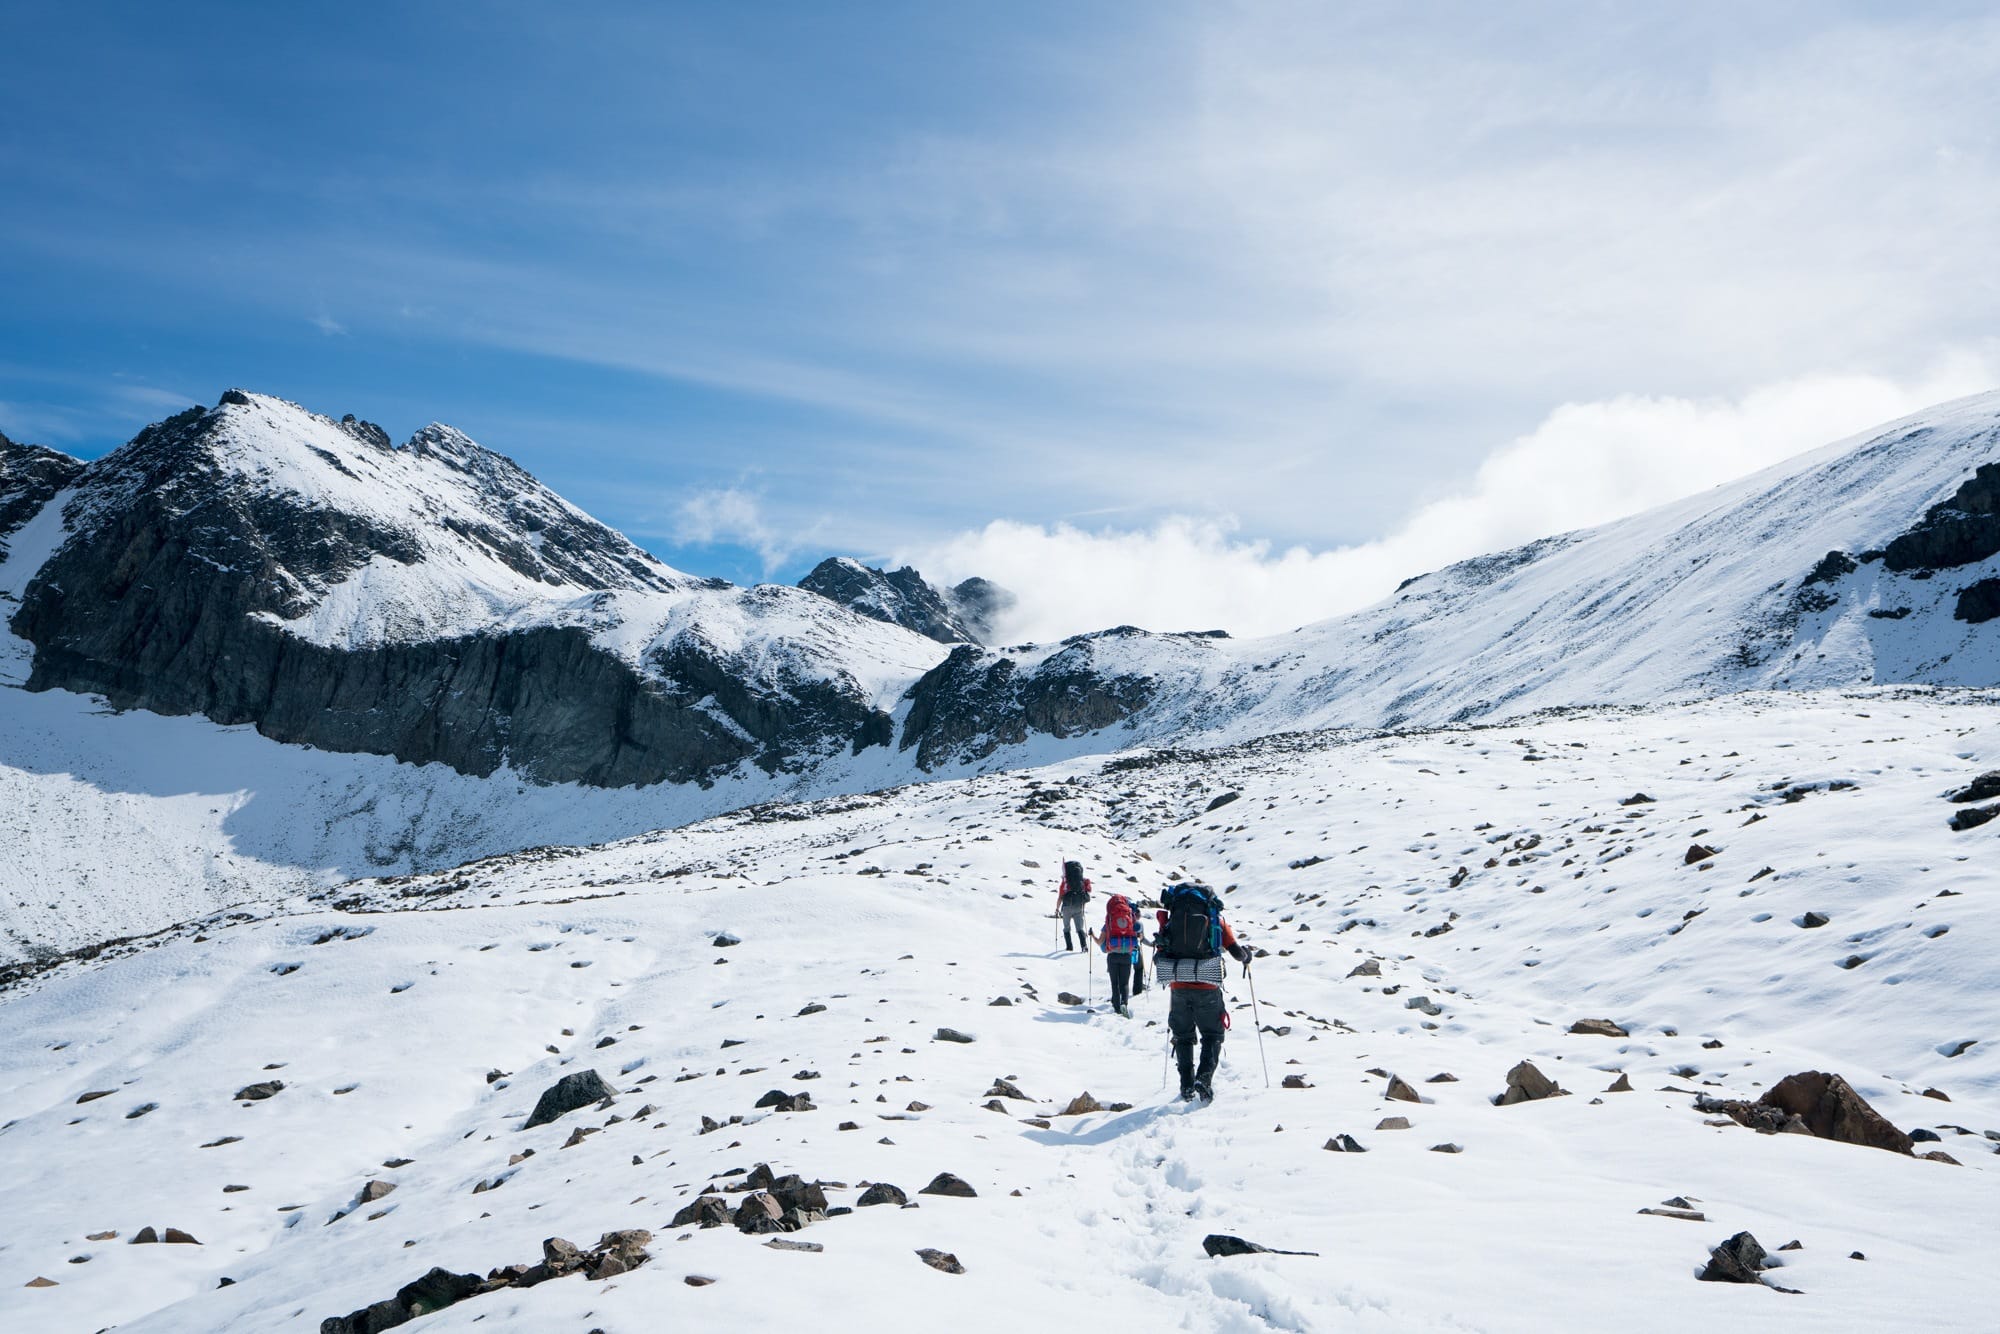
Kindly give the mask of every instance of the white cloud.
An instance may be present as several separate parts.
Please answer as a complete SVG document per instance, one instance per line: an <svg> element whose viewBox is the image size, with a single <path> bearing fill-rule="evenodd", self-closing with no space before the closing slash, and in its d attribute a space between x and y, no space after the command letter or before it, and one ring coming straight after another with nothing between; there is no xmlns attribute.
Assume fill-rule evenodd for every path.
<svg viewBox="0 0 2000 1334"><path fill-rule="evenodd" d="M733 486L700 492L680 503L677 513L679 523L673 535L675 542L691 546L726 544L741 546L756 551L763 562L767 577L786 561L796 548L795 536L782 535L765 517L759 495Z"/></svg>
<svg viewBox="0 0 2000 1334"><path fill-rule="evenodd" d="M1127 622L1158 630L1225 628L1237 635L1270 634L1367 605L1386 595L1403 579L1466 558L1577 528L1593 526L1699 491L1946 399L1993 387L1995 364L1983 356L1960 352L1910 383L1861 374L1821 374L1774 383L1731 401L1632 396L1559 406L1532 432L1492 452L1463 485L1422 505L1378 540L1320 551L1241 538L1234 521L1172 516L1144 530L1085 530L1074 526L1000 522L900 556L943 584L978 573L1016 592L1021 600L999 629L1004 640L1042 640Z"/></svg>

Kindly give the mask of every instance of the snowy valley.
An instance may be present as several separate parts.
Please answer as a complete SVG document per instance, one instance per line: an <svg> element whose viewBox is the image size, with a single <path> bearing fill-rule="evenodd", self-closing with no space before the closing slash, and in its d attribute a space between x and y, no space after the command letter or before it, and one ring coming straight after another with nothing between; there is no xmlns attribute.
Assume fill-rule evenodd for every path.
<svg viewBox="0 0 2000 1334"><path fill-rule="evenodd" d="M1010 1329L1121 1319L1200 1331L1658 1329L1731 1321L1794 1330L1990 1329L2000 1228L2000 908L2000 599L2000 395L1965 399L1647 514L1418 577L1378 607L1265 641L1116 629L1051 645L987 647L960 616L987 603L836 565L812 588L739 588L671 570L446 426L394 448L380 429L233 390L89 466L0 442L0 1164L0 1327L59 1333L669 1328ZM1233 1032L1212 1106L1173 1100L1160 991L1109 1014L1102 970L1053 940L1057 868L1074 856L1107 894L1150 900L1176 879L1214 884L1257 962L1228 983ZM1878 1148L1803 1125L1757 1134L1755 1099L1805 1071L1836 1073L1889 1124ZM1769 1252L1762 1283L1698 1283L1713 1247L1747 1231ZM566 1111L526 1128L549 1089L592 1071ZM1218 1235L1271 1249L1210 1256Z"/></svg>

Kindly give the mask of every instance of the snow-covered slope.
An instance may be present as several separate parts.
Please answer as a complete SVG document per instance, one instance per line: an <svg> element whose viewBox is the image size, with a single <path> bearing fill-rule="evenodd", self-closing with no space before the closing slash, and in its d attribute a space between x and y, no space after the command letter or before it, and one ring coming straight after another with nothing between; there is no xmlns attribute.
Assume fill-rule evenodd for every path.
<svg viewBox="0 0 2000 1334"><path fill-rule="evenodd" d="M1107 712L1125 740L1256 736L1298 727L1394 727L1513 716L1548 707L1698 698L1741 690L1892 683L2000 685L2000 619L1967 620L1968 589L1983 590L2000 613L2000 525L1992 495L2000 480L1973 483L1980 467L2000 464L2000 394L1984 394L1929 410L1685 500L1591 530L1565 534L1414 578L1383 604L1274 638L1249 641L1128 633L976 656L962 649L919 688L945 688L977 698L981 717L929 742L926 760L990 754L1008 741L1004 719L1021 719L1036 693L1075 696L1094 688L1123 702ZM1928 511L1951 510L1960 541L1916 546L1908 560L1897 560L1897 539L1935 524Z"/></svg>
<svg viewBox="0 0 2000 1334"><path fill-rule="evenodd" d="M1987 1330L2000 1295L1993 1185L2000 1128L2000 919L1991 870L2000 822L1953 833L1946 795L1999 764L1992 694L1884 689L1776 694L1356 740L1295 735L1213 752L1158 752L743 813L598 849L540 851L244 911L43 974L0 995L0 1327L50 1334L304 1331L389 1297L435 1265L473 1274L541 1259L544 1239L647 1228L652 1262L619 1277L503 1288L411 1322L412 1331L759 1329L802 1323L827 1331L1059 1329L1081 1322L1205 1330ZM1222 887L1234 927L1259 949L1255 994L1231 972L1233 1028L1213 1107L1187 1112L1165 1098L1161 995L1140 996L1131 1021L1104 1013L1102 973L1051 947L1055 867L1074 855L1104 890L1149 894L1182 873ZM1798 1135L1761 1136L1694 1109L1694 1093L1744 1097L1806 1069L1839 1071L1883 1114L1962 1166ZM736 1209L745 1172L761 1163L825 1182L830 1205L856 1206L865 1182L893 1183L921 1207L866 1206L775 1238L671 1223L707 1187ZM1710 1247L1747 1229L1781 1262L1770 1288L1696 1282ZM588 1068L611 1083L616 1102L520 1128L545 1087ZM1574 1095L1502 1108L1491 1103L1524 1058ZM1203 1255L1208 1233L1314 1254ZM145 1227L186 1230L200 1245L130 1245ZM975 1198L917 1194L941 1171L964 1178ZM809 1094L812 1110L758 1109L766 1091ZM1583 1018L1616 1020L1628 1038L1570 1034ZM918 1249L950 1251L965 1273L926 1268ZM1424 1101L1387 1101L1387 1075L1405 1078ZM1060 1114L1084 1090L1114 1110ZM231 1096L268 1080L284 1086L260 1101Z"/></svg>

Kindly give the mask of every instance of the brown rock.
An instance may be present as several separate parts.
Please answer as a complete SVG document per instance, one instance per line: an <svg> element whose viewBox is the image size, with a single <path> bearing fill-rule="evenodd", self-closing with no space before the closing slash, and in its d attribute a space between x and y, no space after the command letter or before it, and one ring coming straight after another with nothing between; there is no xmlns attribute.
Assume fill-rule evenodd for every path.
<svg viewBox="0 0 2000 1334"><path fill-rule="evenodd" d="M1951 1165L1961 1165L1958 1160L1942 1150L1932 1150L1917 1156L1927 1160L1945 1163Z"/></svg>
<svg viewBox="0 0 2000 1334"><path fill-rule="evenodd" d="M1692 865L1712 858L1718 855L1719 850L1696 843L1691 844L1684 855L1684 865Z"/></svg>
<svg viewBox="0 0 2000 1334"><path fill-rule="evenodd" d="M1604 1091L1608 1093L1625 1092L1634 1091L1627 1074L1621 1072L1615 1081Z"/></svg>
<svg viewBox="0 0 2000 1334"><path fill-rule="evenodd" d="M1406 1130L1411 1128L1411 1123L1408 1118L1401 1116L1391 1116L1381 1119L1375 1128L1379 1131L1394 1130Z"/></svg>
<svg viewBox="0 0 2000 1334"><path fill-rule="evenodd" d="M190 1234L178 1228L170 1227L164 1230L162 1241L167 1244L200 1245L197 1239Z"/></svg>
<svg viewBox="0 0 2000 1334"><path fill-rule="evenodd" d="M155 1229L150 1225L143 1228L132 1237L130 1244L157 1244L160 1240L159 1235Z"/></svg>
<svg viewBox="0 0 2000 1334"><path fill-rule="evenodd" d="M748 1193L739 1205L733 1221L738 1229L746 1233L764 1233L784 1230L782 1221L784 1210L782 1205L770 1192L758 1190Z"/></svg>
<svg viewBox="0 0 2000 1334"><path fill-rule="evenodd" d="M97 1090L83 1093L75 1100L77 1105L85 1104L111 1095L117 1090Z"/></svg>
<svg viewBox="0 0 2000 1334"><path fill-rule="evenodd" d="M1499 1099L1499 1105L1505 1106L1563 1095L1567 1092L1540 1072L1531 1062L1523 1060L1511 1069L1506 1076L1507 1088Z"/></svg>
<svg viewBox="0 0 2000 1334"><path fill-rule="evenodd" d="M870 1185L857 1200L857 1207L887 1204L901 1206L908 1202L906 1194L899 1188L889 1183L877 1182Z"/></svg>
<svg viewBox="0 0 2000 1334"><path fill-rule="evenodd" d="M272 1080L252 1084L240 1089L234 1096L237 1101L259 1101L269 1099L286 1088L282 1081Z"/></svg>
<svg viewBox="0 0 2000 1334"><path fill-rule="evenodd" d="M1399 1076L1391 1075L1385 1094L1386 1099L1417 1103L1422 1101L1417 1091Z"/></svg>
<svg viewBox="0 0 2000 1334"><path fill-rule="evenodd" d="M684 1277L684 1282L687 1286L694 1287L708 1286L716 1282L715 1278L703 1275L689 1274Z"/></svg>
<svg viewBox="0 0 2000 1334"><path fill-rule="evenodd" d="M26 1283L23 1287L34 1289L52 1288L60 1285L56 1282L40 1275Z"/></svg>
<svg viewBox="0 0 2000 1334"><path fill-rule="evenodd" d="M1004 1079L996 1079L991 1087L984 1096L991 1098L1007 1098L1026 1101L1031 1101L1014 1083Z"/></svg>
<svg viewBox="0 0 2000 1334"><path fill-rule="evenodd" d="M116 1239L119 1234L114 1230L88 1234L87 1240L98 1242L112 1240Z"/></svg>
<svg viewBox="0 0 2000 1334"><path fill-rule="evenodd" d="M1058 1115L1069 1116L1085 1114L1104 1110L1103 1106L1086 1090L1074 1098Z"/></svg>
<svg viewBox="0 0 2000 1334"><path fill-rule="evenodd" d="M1612 1037L1625 1037L1630 1035L1625 1028L1608 1019L1585 1019L1574 1022L1569 1029L1570 1034Z"/></svg>
<svg viewBox="0 0 2000 1334"><path fill-rule="evenodd" d="M395 1183L377 1179L368 1181L359 1192L359 1202L363 1204L376 1202L390 1194L397 1188Z"/></svg>
<svg viewBox="0 0 2000 1334"><path fill-rule="evenodd" d="M1281 1087L1289 1089L1307 1089L1313 1087L1302 1074L1288 1074L1281 1080Z"/></svg>
<svg viewBox="0 0 2000 1334"><path fill-rule="evenodd" d="M670 1222L671 1227L697 1226L704 1229L724 1226L732 1221L730 1210L725 1200L716 1195L702 1195L679 1211Z"/></svg>
<svg viewBox="0 0 2000 1334"><path fill-rule="evenodd" d="M1790 1075L1765 1092L1758 1103L1800 1119L1808 1131L1818 1137L1877 1148L1908 1155L1912 1153L1912 1139L1879 1114L1838 1074L1811 1071Z"/></svg>

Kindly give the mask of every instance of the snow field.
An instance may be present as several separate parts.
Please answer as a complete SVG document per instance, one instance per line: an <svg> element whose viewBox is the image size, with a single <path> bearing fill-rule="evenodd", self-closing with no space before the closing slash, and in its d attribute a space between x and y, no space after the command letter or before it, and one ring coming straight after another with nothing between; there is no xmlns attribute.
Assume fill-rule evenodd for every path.
<svg viewBox="0 0 2000 1334"><path fill-rule="evenodd" d="M1358 740L1286 738L1151 766L1074 759L1042 770L745 812L598 848L519 853L416 879L365 882L176 933L132 956L61 968L0 997L0 1157L15 1188L0 1198L0 1327L55 1331L298 1331L391 1294L434 1264L476 1271L537 1258L542 1238L649 1227L654 1263L601 1284L574 1278L472 1298L413 1330L761 1328L804 1320L828 1330L1053 1328L1112 1319L1192 1330L1664 1329L1737 1320L1779 1330L1986 1329L2000 1283L1985 1262L2000 1234L1991 1170L2000 1114L1992 827L1953 835L1941 794L1995 763L1991 703L1884 690L1553 717L1502 727ZM1132 1021L1080 1010L1056 995L1086 989L1082 956L1054 951L1053 885L1064 856L1083 859L1100 891L1152 892L1175 870L1226 888L1231 921L1252 945L1272 1083L1298 1073L1311 1088L1264 1090L1246 989L1231 967L1234 1025L1211 1108L1166 1103L1163 993L1141 995ZM1837 1070L1903 1128L1933 1127L1962 1168L1806 1138L1705 1125L1686 1089L1740 1097L1810 1067ZM771 1251L755 1236L665 1226L699 1190L760 1162L817 1179L898 1184L920 1208L865 1208L796 1233L824 1254ZM1803 1240L1773 1277L1804 1296L1693 1281L1708 1247L1747 1227L1768 1247ZM588 1067L620 1090L616 1105L517 1130L543 1087ZM1488 1101L1525 1057L1574 1096L1500 1109ZM1203 1257L1210 1231L1320 1256ZM184 1227L202 1247L124 1245L144 1225ZM810 1093L811 1112L755 1112L766 1089ZM943 1170L966 1178L978 1199L917 1196ZM1708 1214L1700 1223L1636 1214L1676 1195ZM1083 1090L1129 1111L1048 1117ZM1430 1102L1389 1102L1373 1069L1402 1075ZM984 1109L994 1078L1011 1078L1035 1101ZM236 1104L233 1091L271 1077L288 1086L269 1101ZM1626 1039L1569 1035L1586 1016L1624 1023ZM374 1177L396 1192L329 1224ZM936 1274L912 1250L953 1251L968 1273ZM1683 860L1695 840L1718 849L1707 870ZM975 1035L970 1046L932 1040L939 1024ZM1343 1132L1369 1152L1324 1151ZM1623 1071L1636 1091L1601 1093Z"/></svg>

